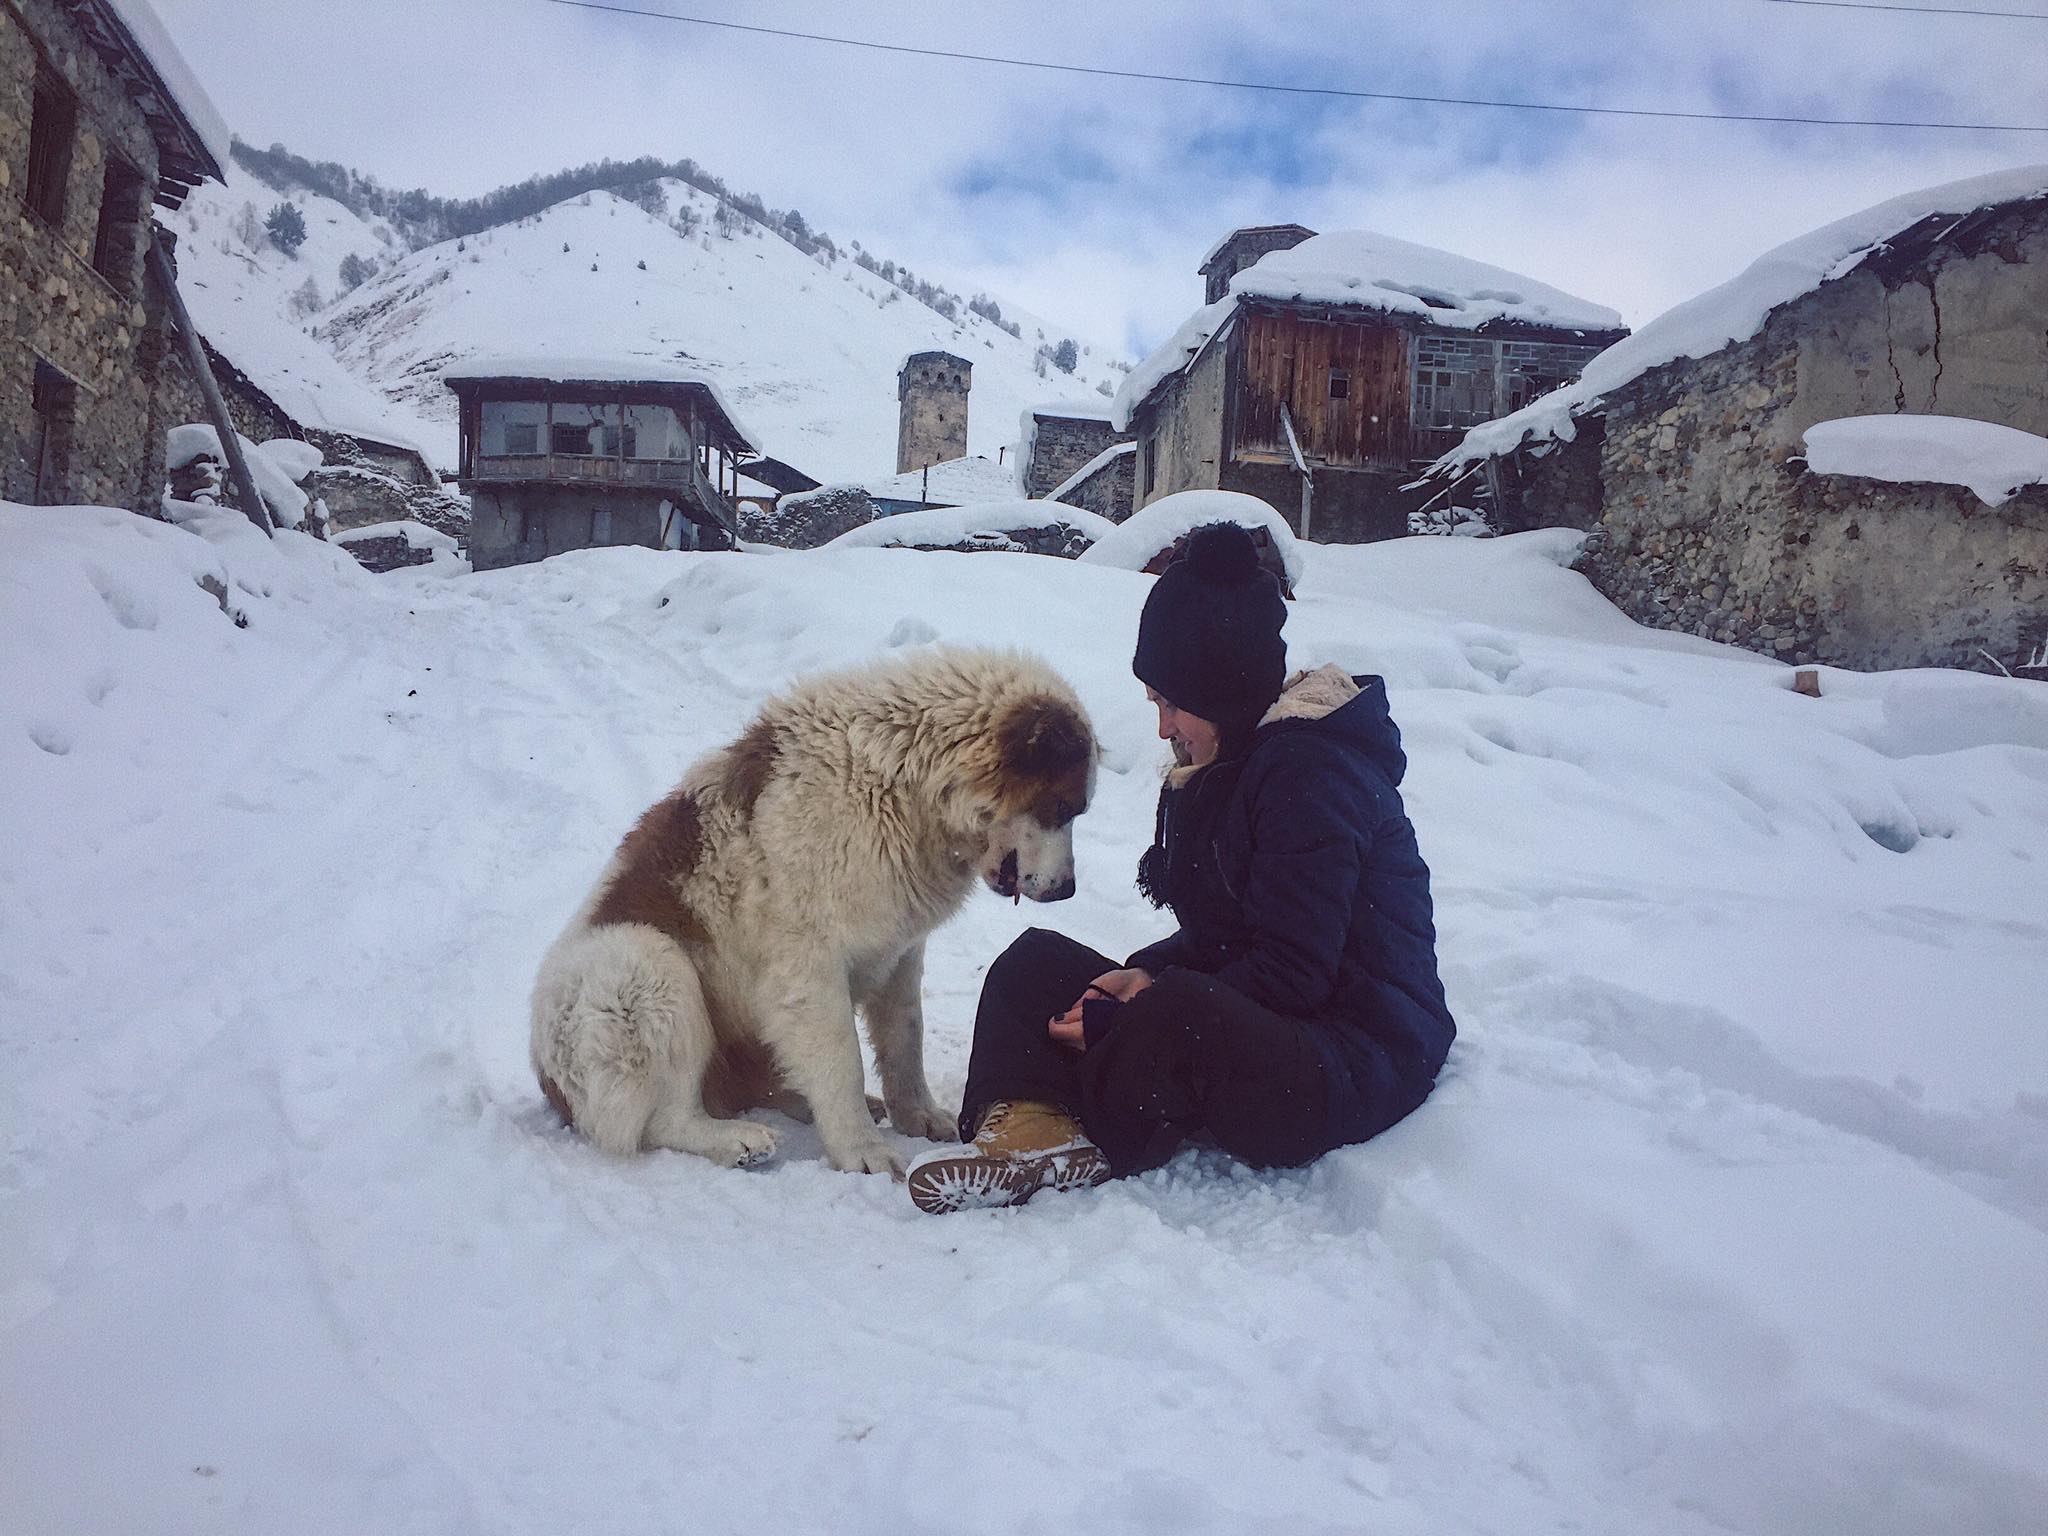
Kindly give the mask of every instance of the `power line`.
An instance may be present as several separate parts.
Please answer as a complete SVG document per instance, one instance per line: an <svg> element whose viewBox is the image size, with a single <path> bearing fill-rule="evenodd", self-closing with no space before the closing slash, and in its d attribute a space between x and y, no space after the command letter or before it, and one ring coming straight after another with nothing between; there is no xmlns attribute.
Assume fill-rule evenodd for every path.
<svg viewBox="0 0 2048 1536"><path fill-rule="evenodd" d="M1188 85L1303 96L1550 113L1765 124L2006 133L2048 133L2048 124L1972 123L1832 118L1782 114L1733 113L1580 105L1458 97L1200 77L963 52L792 30L653 10L602 0L547 0L555 5L756 35L799 40L897 54L1105 78Z"/></svg>
<svg viewBox="0 0 2048 1536"><path fill-rule="evenodd" d="M2003 10L1883 3L1878 0L1766 0L1774 4L1947 16L2048 20L2048 12Z"/></svg>

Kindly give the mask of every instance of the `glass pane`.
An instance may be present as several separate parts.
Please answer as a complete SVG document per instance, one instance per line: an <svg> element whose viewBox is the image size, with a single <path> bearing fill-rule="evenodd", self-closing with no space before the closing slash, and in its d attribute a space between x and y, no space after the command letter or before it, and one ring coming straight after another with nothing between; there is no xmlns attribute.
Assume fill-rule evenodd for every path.
<svg viewBox="0 0 2048 1536"><path fill-rule="evenodd" d="M690 457L691 446L682 420L672 408L662 405L635 404L625 407L625 456L642 459L681 460Z"/></svg>
<svg viewBox="0 0 2048 1536"><path fill-rule="evenodd" d="M541 402L511 401L485 401L482 406L482 429L481 454L487 457L538 453L542 451L540 437L545 422L546 406Z"/></svg>

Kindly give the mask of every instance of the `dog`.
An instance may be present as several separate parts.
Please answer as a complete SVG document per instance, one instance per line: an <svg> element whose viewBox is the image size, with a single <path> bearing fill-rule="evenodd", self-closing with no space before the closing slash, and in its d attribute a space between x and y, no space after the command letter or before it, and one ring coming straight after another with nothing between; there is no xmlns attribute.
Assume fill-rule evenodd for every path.
<svg viewBox="0 0 2048 1536"><path fill-rule="evenodd" d="M1098 750L1089 719L1069 685L1045 664L1016 653L937 647L912 656L807 679L767 703L734 743L698 761L625 837L590 896L542 961L532 998L531 1058L544 1095L565 1122L611 1154L666 1147L737 1167L767 1159L777 1142L770 1126L731 1117L759 1106L814 1120L830 1163L840 1170L902 1174L905 1159L878 1130L865 1092L855 1012L867 1023L889 1123L911 1137L957 1140L957 1117L934 1101L923 1068L922 974L925 940L981 883L1012 900L1059 901L1075 892L1072 823L1092 799Z"/></svg>

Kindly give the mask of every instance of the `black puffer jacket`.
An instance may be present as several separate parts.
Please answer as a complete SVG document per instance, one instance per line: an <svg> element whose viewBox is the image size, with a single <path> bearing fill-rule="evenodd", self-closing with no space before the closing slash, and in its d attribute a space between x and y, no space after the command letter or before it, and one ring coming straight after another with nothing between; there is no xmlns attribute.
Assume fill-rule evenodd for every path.
<svg viewBox="0 0 2048 1536"><path fill-rule="evenodd" d="M1247 749L1162 790L1156 843L1141 865L1140 884L1157 903L1172 907L1181 929L1126 962L1154 972L1177 965L1212 975L1266 1008L1316 1023L1331 1067L1330 1124L1333 1143L1359 1140L1384 1128L1391 1067L1401 1093L1420 1103L1444 1061L1456 1031L1437 972L1429 876L1398 788L1407 766L1381 677L1347 678L1336 668L1298 678L1256 731Z"/></svg>

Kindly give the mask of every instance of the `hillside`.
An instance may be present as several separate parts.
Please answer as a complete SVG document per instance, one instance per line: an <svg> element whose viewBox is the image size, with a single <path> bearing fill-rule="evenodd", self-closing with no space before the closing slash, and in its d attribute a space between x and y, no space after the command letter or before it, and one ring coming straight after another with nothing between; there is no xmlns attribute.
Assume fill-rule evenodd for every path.
<svg viewBox="0 0 2048 1536"><path fill-rule="evenodd" d="M905 353L933 347L956 352L974 363L969 447L991 459L1013 444L1025 406L1116 385L1122 366L1101 348L1083 342L1075 373L1061 373L1042 357L1072 331L980 297L965 301L870 255L820 240L808 252L790 239L787 214L771 225L736 202L674 177L639 185L629 195L593 190L518 221L412 252L403 225L297 185L282 193L235 165L226 186L206 185L174 216L188 301L209 338L305 421L421 442L444 467L454 462L454 402L439 380L450 364L499 353L645 356L683 362L713 378L768 451L827 481L871 477L894 470L897 368ZM262 215L281 199L302 210L308 237L296 254L279 251L261 231ZM352 292L343 292L340 269L346 258L379 269Z"/></svg>

